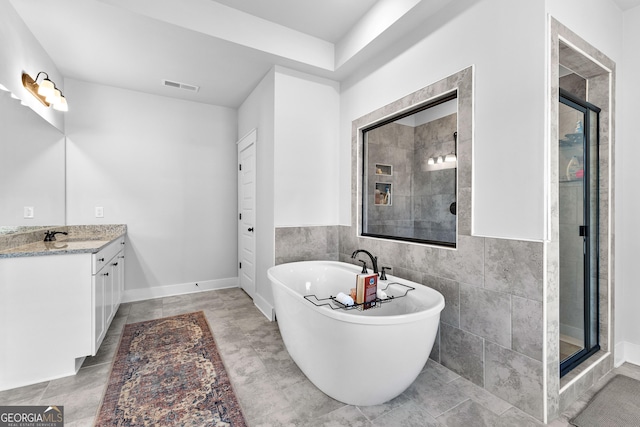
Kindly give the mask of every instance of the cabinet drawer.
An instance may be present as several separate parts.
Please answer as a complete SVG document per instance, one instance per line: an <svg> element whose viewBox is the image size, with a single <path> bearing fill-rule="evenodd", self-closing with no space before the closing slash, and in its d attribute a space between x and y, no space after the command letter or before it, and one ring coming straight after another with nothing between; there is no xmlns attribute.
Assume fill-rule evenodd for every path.
<svg viewBox="0 0 640 427"><path fill-rule="evenodd" d="M94 275L102 269L118 252L122 250L125 243L125 238L126 237L122 236L117 239L101 250L98 253L92 254L92 273Z"/></svg>

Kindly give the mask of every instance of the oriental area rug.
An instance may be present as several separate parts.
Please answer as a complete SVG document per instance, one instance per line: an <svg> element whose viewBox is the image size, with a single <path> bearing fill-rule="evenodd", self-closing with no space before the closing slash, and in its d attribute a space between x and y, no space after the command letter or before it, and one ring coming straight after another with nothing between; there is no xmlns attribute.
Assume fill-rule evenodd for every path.
<svg viewBox="0 0 640 427"><path fill-rule="evenodd" d="M126 325L115 357L104 397L94 426L213 426L246 427L245 421L203 312L197 312Z"/></svg>

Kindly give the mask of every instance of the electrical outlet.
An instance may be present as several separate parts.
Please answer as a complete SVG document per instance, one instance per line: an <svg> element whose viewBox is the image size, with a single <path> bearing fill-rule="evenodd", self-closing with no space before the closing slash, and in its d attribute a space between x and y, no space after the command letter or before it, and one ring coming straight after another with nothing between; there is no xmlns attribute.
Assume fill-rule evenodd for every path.
<svg viewBox="0 0 640 427"><path fill-rule="evenodd" d="M98 218L103 218L104 216L104 211L103 207L95 207L95 217Z"/></svg>
<svg viewBox="0 0 640 427"><path fill-rule="evenodd" d="M34 218L34 207L24 207L24 218L26 218L30 219Z"/></svg>

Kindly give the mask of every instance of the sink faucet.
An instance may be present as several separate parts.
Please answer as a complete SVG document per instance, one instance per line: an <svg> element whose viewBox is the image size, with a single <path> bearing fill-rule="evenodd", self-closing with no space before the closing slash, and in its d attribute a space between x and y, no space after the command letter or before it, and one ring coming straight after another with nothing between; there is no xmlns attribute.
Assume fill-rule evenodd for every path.
<svg viewBox="0 0 640 427"><path fill-rule="evenodd" d="M46 231L44 239L45 243L46 242L56 241L55 235L58 234L68 235L68 233L67 232L55 231Z"/></svg>
<svg viewBox="0 0 640 427"><path fill-rule="evenodd" d="M377 257L374 257L371 253L366 250L360 249L358 249L353 252L351 256L352 259L355 259L357 254L362 252L363 253L367 255L368 255L371 260L373 268L373 272L378 275L379 271L378 270Z"/></svg>

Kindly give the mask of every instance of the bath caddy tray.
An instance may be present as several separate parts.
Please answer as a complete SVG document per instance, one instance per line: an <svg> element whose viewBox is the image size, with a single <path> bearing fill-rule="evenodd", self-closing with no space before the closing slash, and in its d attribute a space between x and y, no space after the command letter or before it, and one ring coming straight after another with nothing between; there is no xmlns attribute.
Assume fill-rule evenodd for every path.
<svg viewBox="0 0 640 427"><path fill-rule="evenodd" d="M331 296L327 298L319 298L315 295L312 294L304 296L304 299L319 307L323 306L327 306L334 310L349 310L356 309L362 311L365 304L372 304L368 309L380 308L384 304L389 302L406 296L411 291L416 289L413 287L396 282L387 283L387 286L380 289L386 292L390 285L396 285L405 288L404 293L397 295L390 295L385 299L375 298L377 300L366 303L358 303L351 305L346 305L336 300L335 296Z"/></svg>

